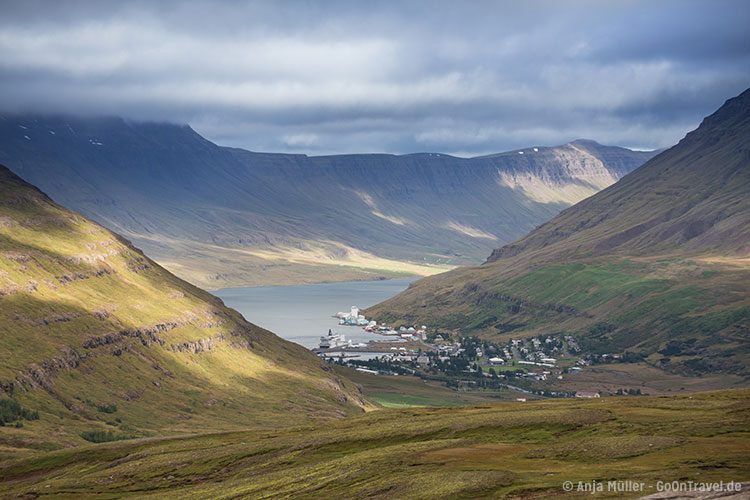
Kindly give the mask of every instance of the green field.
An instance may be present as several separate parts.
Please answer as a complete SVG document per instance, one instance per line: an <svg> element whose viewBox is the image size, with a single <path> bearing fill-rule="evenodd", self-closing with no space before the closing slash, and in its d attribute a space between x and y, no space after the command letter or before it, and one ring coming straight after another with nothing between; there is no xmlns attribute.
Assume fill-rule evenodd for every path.
<svg viewBox="0 0 750 500"><path fill-rule="evenodd" d="M519 395L509 390L479 391L459 391L449 388L437 381L427 381L411 376L396 376L376 375L360 372L350 368L336 365L335 371L358 385L367 399L380 406L386 408L435 407L450 407L494 403L504 400L512 400Z"/></svg>
<svg viewBox="0 0 750 500"><path fill-rule="evenodd" d="M380 393L376 392L369 395L370 399L384 408L405 408L420 407L443 406L453 406L452 402L438 399L407 394L401 394L386 392Z"/></svg>

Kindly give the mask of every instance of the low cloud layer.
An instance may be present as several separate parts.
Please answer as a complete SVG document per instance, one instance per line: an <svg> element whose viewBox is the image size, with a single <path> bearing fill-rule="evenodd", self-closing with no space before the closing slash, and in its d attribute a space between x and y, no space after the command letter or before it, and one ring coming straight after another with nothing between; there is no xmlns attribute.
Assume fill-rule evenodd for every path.
<svg viewBox="0 0 750 500"><path fill-rule="evenodd" d="M636 1L422 2L338 1L320 2L97 2L4 1L0 9L0 110L7 112L53 112L120 115L136 119L186 122L215 142L254 150L320 153L437 151L463 155L474 155L534 145L553 145L581 137L642 149L671 145L726 99L750 87L750 7L746 1Z"/></svg>

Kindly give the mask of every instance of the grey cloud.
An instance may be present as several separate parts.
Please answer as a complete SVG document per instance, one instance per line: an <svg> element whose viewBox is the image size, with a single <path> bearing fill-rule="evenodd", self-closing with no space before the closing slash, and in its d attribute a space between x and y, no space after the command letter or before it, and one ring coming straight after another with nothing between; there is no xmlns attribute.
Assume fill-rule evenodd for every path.
<svg viewBox="0 0 750 500"><path fill-rule="evenodd" d="M466 155L481 154L531 145L555 144L581 137L638 148L670 146L725 99L745 89L750 81L750 9L746 1L544 1L404 2L366 1L290 2L127 1L114 3L76 0L68 2L30 0L3 2L0 18L0 110L122 115L130 118L189 122L200 132L219 143L259 150L320 153L370 151L396 152L437 151Z"/></svg>

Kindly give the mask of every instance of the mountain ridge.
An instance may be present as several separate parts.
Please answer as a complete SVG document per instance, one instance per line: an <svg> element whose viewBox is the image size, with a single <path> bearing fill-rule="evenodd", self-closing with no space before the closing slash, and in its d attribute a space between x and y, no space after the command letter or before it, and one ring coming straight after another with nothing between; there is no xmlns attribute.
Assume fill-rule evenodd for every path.
<svg viewBox="0 0 750 500"><path fill-rule="evenodd" d="M637 197L650 183L659 181L665 187L660 194L660 204L670 206L668 213L660 217L676 218L697 209L694 199L685 200L682 193L686 190L685 185L671 186L666 184L662 174L683 178L691 173L689 169L695 161L681 161L688 155L695 154L695 148L700 148L703 155L724 153L710 149L717 138L729 134L734 137L750 130L750 89L736 97L728 100L719 110L704 119L697 129L689 133L678 144L679 148L662 154L676 157L660 156L661 163L670 162L666 167L648 162L642 167L637 176L625 177L619 185L562 212L558 218L543 225L533 233L508 247L495 250L488 258L488 262L529 249L534 243L534 239L544 238L536 245L548 247L575 233L560 228L560 222L577 217L580 212L589 208L597 209L603 215L583 226L579 224L575 231L590 230L590 225L606 223L619 228L615 218L623 216L606 211L606 205L612 202L610 193L628 189ZM735 154L731 161L725 160L714 168L714 175L709 178L702 178L708 185L696 186L706 192L699 197L698 203L704 203L712 191L724 188L726 183L734 181L742 183L736 191L741 195L749 191L746 165L750 164L750 149L747 143L740 142L740 146L731 152ZM713 239L723 245L721 251L742 254L750 253L750 233L745 226L745 233L726 239L727 233ZM658 221L643 221L627 229L627 234L620 233L612 235L611 240L599 241L596 250L609 250L606 245L622 246L617 239L630 241L642 232L652 230L648 225L659 225ZM687 241L699 236L708 229L703 221L680 221L687 226L684 228L686 240L678 243L683 246L691 247ZM741 199L725 201L729 210L747 210ZM659 247L646 249L640 248L639 254L650 251L659 251ZM746 222L747 214L740 212L741 222ZM700 245L693 249L697 251L710 249ZM738 246L729 249L729 241L736 242ZM727 216L723 209L718 217ZM715 225L717 220L708 225ZM554 236L551 240L548 233Z"/></svg>
<svg viewBox="0 0 750 500"><path fill-rule="evenodd" d="M653 154L603 146L538 148L494 158L460 158L438 153L313 156L255 152L217 146L187 126L127 122L118 118L102 119L52 118L4 115L0 121L0 160L62 202L125 236L173 272L205 287L379 278L393 276L433 274L456 265L480 262L497 244L510 241L557 213L560 209L601 189L648 159Z"/></svg>

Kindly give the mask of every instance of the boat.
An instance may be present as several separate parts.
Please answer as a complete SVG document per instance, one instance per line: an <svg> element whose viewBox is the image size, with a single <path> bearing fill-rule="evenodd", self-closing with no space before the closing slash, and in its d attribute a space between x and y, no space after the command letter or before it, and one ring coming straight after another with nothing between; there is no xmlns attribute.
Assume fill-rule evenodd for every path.
<svg viewBox="0 0 750 500"><path fill-rule="evenodd" d="M322 349L329 349L346 346L350 343L346 339L345 335L333 333L329 328L328 334L320 337L319 348Z"/></svg>

